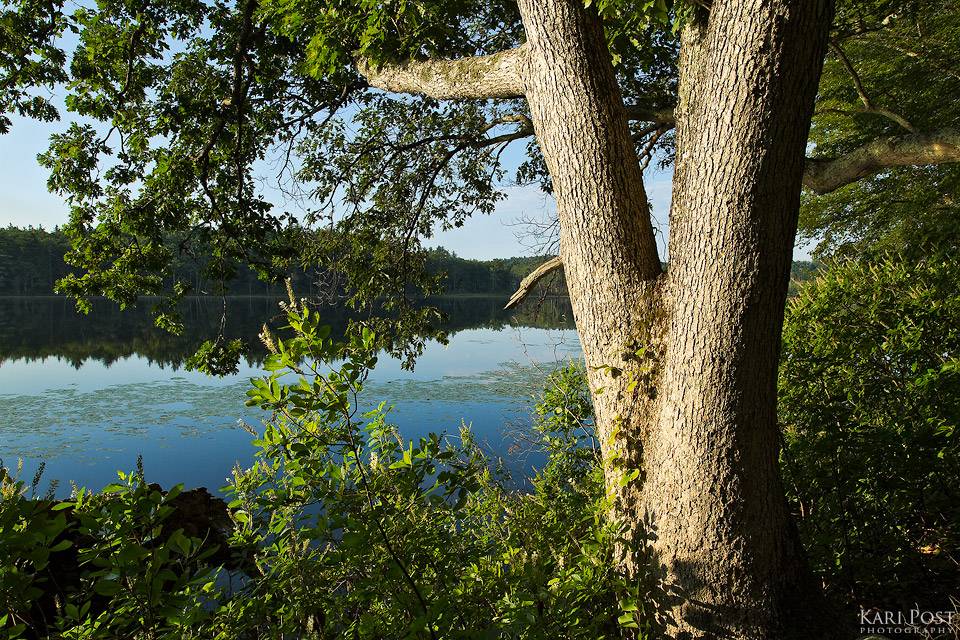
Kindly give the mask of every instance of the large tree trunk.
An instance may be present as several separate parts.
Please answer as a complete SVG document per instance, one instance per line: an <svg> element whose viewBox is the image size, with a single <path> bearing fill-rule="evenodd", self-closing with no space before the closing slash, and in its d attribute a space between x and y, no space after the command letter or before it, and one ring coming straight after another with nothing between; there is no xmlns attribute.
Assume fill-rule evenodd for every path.
<svg viewBox="0 0 960 640"><path fill-rule="evenodd" d="M682 38L680 100L677 111L677 158L672 209L668 291L671 300L658 420L645 449L646 479L642 494L643 508L654 524L656 556L686 593L678 628L696 635L715 631L751 638L813 633L819 608L786 507L778 471L778 430L776 416L776 379L782 322L796 228L805 146L832 11L828 0L753 0L714 2L710 14L687 26Z"/></svg>
<svg viewBox="0 0 960 640"><path fill-rule="evenodd" d="M609 491L617 497L615 514L651 536L650 555L675 594L669 630L674 637L778 638L816 634L823 623L818 592L810 579L786 507L777 466L776 379L781 326L796 226L805 146L831 12L830 0L714 0L711 10L684 28L681 58L681 93L677 113L677 150L668 274L660 273L642 181L626 126L622 102L597 18L578 0L519 0L529 45L524 84L537 137L553 180L561 226L561 253L593 393ZM624 472L643 470L637 480L623 484Z"/></svg>

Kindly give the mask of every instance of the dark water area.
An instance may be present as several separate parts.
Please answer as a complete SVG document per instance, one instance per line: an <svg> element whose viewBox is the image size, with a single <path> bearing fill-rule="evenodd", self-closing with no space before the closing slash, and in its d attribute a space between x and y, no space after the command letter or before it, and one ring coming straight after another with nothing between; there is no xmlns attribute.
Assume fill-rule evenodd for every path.
<svg viewBox="0 0 960 640"><path fill-rule="evenodd" d="M71 483L96 489L114 480L117 470L130 470L142 454L148 480L168 486L179 482L216 489L224 484L234 464L249 465L253 454L250 435L237 426L241 419L257 428L265 413L243 406L250 378L261 375L259 366L265 353L257 338L261 324L272 319L278 324L278 299L265 297L226 298L226 336L243 338L251 350L238 375L216 378L184 370L184 362L203 340L215 336L225 309L220 298L192 298L183 303L186 331L176 337L152 327L148 303L123 312L107 301L96 301L90 316L77 315L69 299L52 298L0 298L0 458L9 467L24 459L24 476L31 476L42 462L46 464L43 487L56 480L59 495L69 494ZM550 370L581 353L566 299L546 299L512 312L503 311L504 297L455 297L430 300L447 315L448 346L430 342L413 372L402 369L399 361L383 357L368 381L364 399L372 406L385 399L393 408L391 419L406 439L432 432L458 433L461 423L470 424L479 440L517 474L527 473L537 459L514 446L517 434L528 428L533 399ZM349 319L342 310L323 309L324 322L341 332Z"/></svg>

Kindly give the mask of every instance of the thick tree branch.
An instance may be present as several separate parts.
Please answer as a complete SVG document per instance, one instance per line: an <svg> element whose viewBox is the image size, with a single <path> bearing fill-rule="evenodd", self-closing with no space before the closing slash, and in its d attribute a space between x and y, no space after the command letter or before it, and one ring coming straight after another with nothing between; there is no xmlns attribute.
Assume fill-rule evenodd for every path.
<svg viewBox="0 0 960 640"><path fill-rule="evenodd" d="M863 178L892 167L930 165L954 162L960 162L960 131L952 128L928 133L915 133L881 138L865 144L842 156L835 158L807 158L803 179L803 186L818 194L825 194ZM632 120L651 122L651 131L665 130L675 124L672 110L667 109L652 111L637 107L627 107L628 117ZM872 112L888 115L873 107L868 98L865 103ZM907 129L912 125L892 118Z"/></svg>
<svg viewBox="0 0 960 640"><path fill-rule="evenodd" d="M373 87L392 92L420 94L439 99L523 98L523 83L520 70L526 53L525 46L491 55L448 61L420 61L389 65L376 69L361 60L357 67ZM960 132L952 128L931 133L913 133L874 140L838 158L807 158L802 185L818 194L824 194L888 168L916 165L929 165L960 161ZM652 123L650 131L667 131L676 124L673 109L650 109L638 106L626 106L628 119ZM858 76L841 50L837 54L851 73L866 111L887 117L911 131L913 126L897 114L875 107L864 90ZM513 307L522 300L536 281L548 273L561 266L559 258L553 258L526 277L505 308ZM521 126L514 132L486 140L492 144L521 138L534 133L526 116L505 116L492 124L518 122Z"/></svg>
<svg viewBox="0 0 960 640"><path fill-rule="evenodd" d="M423 95L437 99L504 99L524 97L524 87L521 71L526 54L526 45L490 55L452 60L433 60L411 61L395 64L386 64L378 68L363 60L357 62L358 71L364 76L372 87L395 93L409 93Z"/></svg>
<svg viewBox="0 0 960 640"><path fill-rule="evenodd" d="M532 272L522 280L517 291L513 294L503 309L509 309L515 306L525 299L536 283L536 282L557 269L562 267L562 259L557 255L539 266Z"/></svg>
<svg viewBox="0 0 960 640"><path fill-rule="evenodd" d="M817 194L824 194L888 168L916 165L930 165L960 161L960 130L947 129L927 134L910 134L879 139L866 144L838 158L824 159L807 159L803 180L804 186Z"/></svg>

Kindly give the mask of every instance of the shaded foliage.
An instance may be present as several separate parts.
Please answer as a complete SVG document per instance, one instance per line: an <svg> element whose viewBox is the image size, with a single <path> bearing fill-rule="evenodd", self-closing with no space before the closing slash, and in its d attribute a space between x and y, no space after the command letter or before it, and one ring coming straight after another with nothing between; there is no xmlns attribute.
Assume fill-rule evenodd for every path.
<svg viewBox="0 0 960 640"><path fill-rule="evenodd" d="M0 230L0 295L53 295L55 283L72 271L64 260L64 256L69 249L69 241L63 233L49 232L39 228L16 228L11 226Z"/></svg>
<svg viewBox="0 0 960 640"><path fill-rule="evenodd" d="M960 5L954 0L846 0L839 3L810 138L819 156L834 157L879 137L954 128L960 125L960 109L955 98L960 88ZM956 197L960 186L960 168L955 164L889 169L823 196L805 195L800 220L800 237L819 240L816 256L893 252L916 259L935 251L956 252L960 238L960 203Z"/></svg>
<svg viewBox="0 0 960 640"><path fill-rule="evenodd" d="M64 259L70 247L68 235L58 230L48 231L38 228L10 227L0 229L0 296L54 295L58 281L75 271ZM507 297L517 289L521 280L547 258L537 256L474 260L461 258L441 247L425 252L423 266L428 274L438 279L438 292L445 294L502 294ZM257 271L240 262L232 263L232 279L222 282L212 277L210 270L212 247L197 246L198 253L178 255L171 265L172 278L189 285L191 293L197 295L285 295L284 284L263 279ZM288 274L295 289L312 297L326 294L345 295L343 290L331 291L328 286L332 278L314 267L308 269L292 268ZM566 295L566 285L560 274L540 291L552 295ZM338 270L342 265L331 264L331 269ZM176 243L171 240L167 243L174 248Z"/></svg>
<svg viewBox="0 0 960 640"><path fill-rule="evenodd" d="M950 608L949 597L956 598L960 539L960 431L960 272L956 258L931 259L916 263L894 256L875 262L840 261L806 285L788 307L780 379L780 416L784 432L783 466L787 490L797 511L800 530L813 563L832 595L864 606Z"/></svg>
<svg viewBox="0 0 960 640"><path fill-rule="evenodd" d="M65 278L75 276L78 270L69 264L70 240L68 234L60 230L47 231L41 228L21 228L10 226L0 229L0 296L39 296L54 295L58 290L58 282ZM260 273L239 261L231 264L233 275L229 281L219 281L209 268L213 260L211 246L198 246L199 254L178 254L170 266L171 274L167 284L186 283L192 295L283 295L283 284L262 279ZM291 269L288 275L299 290L314 294L316 277L313 272L301 269ZM168 239L166 244L173 253L177 252L176 240Z"/></svg>

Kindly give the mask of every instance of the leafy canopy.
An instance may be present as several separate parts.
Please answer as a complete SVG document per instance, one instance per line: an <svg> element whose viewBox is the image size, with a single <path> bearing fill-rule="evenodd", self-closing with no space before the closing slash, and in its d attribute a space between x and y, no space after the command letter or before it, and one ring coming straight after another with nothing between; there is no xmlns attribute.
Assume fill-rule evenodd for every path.
<svg viewBox="0 0 960 640"><path fill-rule="evenodd" d="M837 156L879 137L929 132L960 126L960 105L955 97L960 91L960 4L955 0L848 0L839 3L830 49L825 63L811 136L818 155ZM818 255L898 252L913 258L934 252L954 253L960 245L960 201L956 198L960 185L960 165L944 164L936 166L900 168L879 173L826 195L805 197L800 220L800 237L819 240Z"/></svg>

